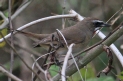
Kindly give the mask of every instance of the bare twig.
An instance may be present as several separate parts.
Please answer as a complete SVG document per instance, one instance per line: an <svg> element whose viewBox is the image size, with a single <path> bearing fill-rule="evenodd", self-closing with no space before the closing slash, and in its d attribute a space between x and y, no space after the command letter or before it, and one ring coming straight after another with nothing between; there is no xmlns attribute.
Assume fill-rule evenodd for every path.
<svg viewBox="0 0 123 81"><path fill-rule="evenodd" d="M83 51L78 54L81 54L86 51L89 51L89 53L88 53L84 56L85 57L80 60L82 61L78 61L77 64L79 67L80 68L82 68L83 67L93 59L102 52L102 45L96 45L95 48L93 46L90 51L90 48ZM114 30L116 31L112 33L110 37L109 36L106 40L102 41L107 45L109 45L115 41L116 41L116 39L120 37L123 33L123 31L122 33L123 29L121 25L117 30ZM73 73L77 71L75 68L76 68L73 63L70 67L72 68L68 68L66 72L66 75L70 75L69 76L73 74ZM54 78L53 76L53 80L57 81L60 77L60 74L57 74ZM80 16L79 18L78 16L79 20L83 20L84 18Z"/></svg>
<svg viewBox="0 0 123 81"><path fill-rule="evenodd" d="M112 52L108 46L104 45L103 44L103 48L104 50L107 54L109 61L108 59L108 64L105 69L104 69L98 73L97 77L101 77L100 76L101 73L105 73L106 76L113 68L112 64L113 62L113 56Z"/></svg>
<svg viewBox="0 0 123 81"><path fill-rule="evenodd" d="M111 21L111 25L112 25L120 18L123 13L123 11L120 13L119 14L116 18L113 18L115 19Z"/></svg>
<svg viewBox="0 0 123 81"><path fill-rule="evenodd" d="M2 24L1 26L0 24L0 27L5 25L8 21L8 19L0 10L0 14L4 21Z"/></svg>
<svg viewBox="0 0 123 81"><path fill-rule="evenodd" d="M72 9L68 12L71 14L76 14L77 15L76 18L78 21L82 21L85 17L82 16L73 10Z"/></svg>
<svg viewBox="0 0 123 81"><path fill-rule="evenodd" d="M123 44L119 47L122 49L123 49Z"/></svg>
<svg viewBox="0 0 123 81"><path fill-rule="evenodd" d="M27 67L28 69L38 76L39 79L42 80L35 71L30 68L30 66L28 66L28 65L18 53L7 41L4 37L2 33L0 32L1 37L2 36L5 41L15 53L20 59Z"/></svg>
<svg viewBox="0 0 123 81"><path fill-rule="evenodd" d="M45 77L46 81L53 81L49 72L48 70L49 69L45 70Z"/></svg>
<svg viewBox="0 0 123 81"><path fill-rule="evenodd" d="M36 65L39 70L44 73L44 71L40 66L37 61L36 64ZM35 63L36 58L35 60L35 58L32 54L31 56L32 58Z"/></svg>
<svg viewBox="0 0 123 81"><path fill-rule="evenodd" d="M28 0L30 1L28 2L20 8L13 14L11 18L12 20L19 14L30 4L32 0ZM9 21L5 16L4 18L4 22L1 26L0 24L0 29L2 29L6 27L6 25L10 24L9 23Z"/></svg>
<svg viewBox="0 0 123 81"><path fill-rule="evenodd" d="M23 81L17 77L16 76L12 74L1 66L0 67L0 71L4 73L6 75L12 79L16 81Z"/></svg>
<svg viewBox="0 0 123 81"><path fill-rule="evenodd" d="M72 44L68 47L68 51L64 59L63 67L62 67L62 71L61 74L63 74L61 75L62 81L66 81L66 77L64 77L66 74L65 74L66 68L67 68L67 63L68 63L68 60L72 52L72 48L74 44ZM63 76L64 75L64 76Z"/></svg>
<svg viewBox="0 0 123 81"><path fill-rule="evenodd" d="M78 61L77 62L77 66L78 64L79 68L82 68L83 67L91 61L101 53L102 53L103 49L102 50L103 45L99 45L94 48L88 51L87 54L83 55L85 56L83 57ZM115 41L122 35L123 35L123 26L119 26L121 27L115 32L107 39L104 41L103 40L103 44L107 45L108 47L110 45ZM70 65L66 71L66 75L70 76L77 71L76 67L73 63L71 66ZM57 81L60 77L59 73L58 75L57 75L54 77L53 78L54 81Z"/></svg>
<svg viewBox="0 0 123 81"><path fill-rule="evenodd" d="M34 56L32 54L31 56L37 67L40 71L41 72L45 74L45 72L40 66L37 61L34 60L36 60ZM33 72L32 74L32 81L33 81L33 76L34 78ZM32 70L34 67L33 65Z"/></svg>
<svg viewBox="0 0 123 81"><path fill-rule="evenodd" d="M64 15L66 7L65 6L66 0L62 1L64 2L63 5L62 10L63 8L62 12L62 15ZM66 28L65 27L65 18L62 18L62 29Z"/></svg>
<svg viewBox="0 0 123 81"><path fill-rule="evenodd" d="M87 75L87 70L88 72L87 65L83 68L87 69L85 71L85 81L86 81Z"/></svg>
<svg viewBox="0 0 123 81"><path fill-rule="evenodd" d="M120 62L123 68L123 59L122 61L123 57L122 54L120 52L116 47L114 44L112 44L109 46L114 53L116 57L117 57ZM98 35L101 39L104 39L106 36L101 32L99 32ZM98 32L98 31L97 30L97 32Z"/></svg>
<svg viewBox="0 0 123 81"><path fill-rule="evenodd" d="M61 35L68 49L68 47L69 47L67 42L64 36L60 31L61 30L56 29L59 35L60 34Z"/></svg>
<svg viewBox="0 0 123 81"><path fill-rule="evenodd" d="M9 15L9 18L8 16L9 23L11 34L11 45L14 49L14 44L13 41L14 43L13 36L14 38L13 33L13 29L14 29L12 25L11 18L11 7L12 3L11 2L13 1L9 0L9 13L8 11ZM14 58L14 54L13 50L11 50L11 54L10 67L10 72L11 74L13 70ZM8 78L9 81L11 81L11 78Z"/></svg>
<svg viewBox="0 0 123 81"><path fill-rule="evenodd" d="M77 64L75 59L72 53L71 52L71 56L74 62L77 69L82 80L83 81L84 81L84 80L81 74ZM61 30L56 29L58 32L58 34L59 32L62 37L68 49L68 44L64 36L60 31Z"/></svg>
<svg viewBox="0 0 123 81"><path fill-rule="evenodd" d="M111 43L110 49L111 47L111 49L114 53L120 62L123 68L123 59L122 61L123 57L122 54L120 52L113 43L112 45ZM96 30L96 34L102 39L104 39L106 37L102 32L98 30L97 32ZM111 18L106 22L108 22L117 14L122 10L122 6ZM78 13L79 16L77 16L77 19L80 21L84 19L84 17L79 15ZM69 12L72 14L76 14L74 13L78 14L74 11L72 10ZM114 31L116 31L115 29ZM121 13L120 12L120 14L121 14ZM112 23L112 25L113 25L113 24Z"/></svg>
<svg viewBox="0 0 123 81"><path fill-rule="evenodd" d="M55 51L51 51L50 53L47 53L37 58L34 62L32 66L32 69L34 69L34 67L38 60L45 56L46 56L55 52L57 50L53 50ZM32 81L34 80L33 76L34 76L32 71ZM40 72L46 73L42 70L40 68L39 70L41 70ZM37 77L36 76L36 78L37 78Z"/></svg>
<svg viewBox="0 0 123 81"><path fill-rule="evenodd" d="M47 71L47 75L46 75L48 80L51 81L53 81L51 75L49 71L49 69L45 70Z"/></svg>
<svg viewBox="0 0 123 81"><path fill-rule="evenodd" d="M114 16L120 12L123 8L123 4L122 4L120 9L112 16L111 17L107 22L108 23L113 17L114 19Z"/></svg>
<svg viewBox="0 0 123 81"><path fill-rule="evenodd" d="M106 64L98 55L98 57L102 63L106 66ZM112 74L116 76L117 74L112 71L111 72Z"/></svg>
<svg viewBox="0 0 123 81"><path fill-rule="evenodd" d="M18 28L17 30L22 30L26 28L30 27L30 26L40 22L53 19L61 18L65 17L63 18L67 18L76 17L76 14L65 14L67 15L63 15L51 16L39 19L26 24ZM11 37L11 33L10 33L4 37L6 39L10 37ZM2 39L1 37L0 42L4 41L3 37ZM17 32L18 31L14 31L13 34L16 34Z"/></svg>

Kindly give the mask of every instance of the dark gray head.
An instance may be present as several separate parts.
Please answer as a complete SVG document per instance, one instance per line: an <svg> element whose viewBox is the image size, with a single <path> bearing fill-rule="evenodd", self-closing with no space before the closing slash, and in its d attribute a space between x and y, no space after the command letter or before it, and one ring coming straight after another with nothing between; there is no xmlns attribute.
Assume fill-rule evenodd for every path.
<svg viewBox="0 0 123 81"><path fill-rule="evenodd" d="M88 17L84 19L85 22L94 26L95 27L109 27L110 25L105 22L95 18Z"/></svg>
<svg viewBox="0 0 123 81"><path fill-rule="evenodd" d="M95 18L88 17L83 20L83 21L88 28L89 26L89 30L90 28L92 31L101 27L110 27L110 25L105 22Z"/></svg>
<svg viewBox="0 0 123 81"><path fill-rule="evenodd" d="M110 25L100 20L92 20L93 25L96 27L110 27Z"/></svg>

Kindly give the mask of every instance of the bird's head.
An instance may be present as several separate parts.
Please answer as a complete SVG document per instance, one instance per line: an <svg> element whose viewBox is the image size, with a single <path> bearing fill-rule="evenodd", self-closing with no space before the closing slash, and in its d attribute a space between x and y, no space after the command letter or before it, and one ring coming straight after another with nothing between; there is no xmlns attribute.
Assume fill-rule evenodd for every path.
<svg viewBox="0 0 123 81"><path fill-rule="evenodd" d="M98 27L109 27L111 26L103 21L97 20L92 20L92 24L97 28Z"/></svg>
<svg viewBox="0 0 123 81"><path fill-rule="evenodd" d="M95 18L87 17L86 19L85 17L85 22L88 23L88 28L89 26L91 30L92 29L96 30L102 27L110 27L112 25L110 25L105 22Z"/></svg>

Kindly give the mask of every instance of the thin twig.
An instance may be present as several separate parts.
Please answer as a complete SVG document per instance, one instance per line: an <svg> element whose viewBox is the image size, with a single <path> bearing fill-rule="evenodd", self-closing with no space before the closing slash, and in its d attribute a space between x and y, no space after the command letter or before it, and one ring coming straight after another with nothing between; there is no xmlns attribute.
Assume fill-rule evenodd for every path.
<svg viewBox="0 0 123 81"><path fill-rule="evenodd" d="M11 40L11 45L14 49L14 44L13 41L14 43L13 37L14 39L13 33L13 29L14 29L12 25L11 18L11 9L12 5L11 7L12 3L11 2L13 1L9 0L9 10L8 14L9 12L9 17L8 17L10 29L11 33L11 37L10 42ZM10 65L10 72L11 74L13 70L14 58L14 53L12 49L11 48L11 52ZM11 78L8 78L8 81L11 81Z"/></svg>
<svg viewBox="0 0 123 81"><path fill-rule="evenodd" d="M29 2L24 5L15 12L11 17L12 20L22 12L32 1L33 0L29 0ZM7 27L8 23L9 25L9 21L6 17L6 19L3 20L5 20L3 24L1 26L0 24L0 29L2 29L6 27Z"/></svg>
<svg viewBox="0 0 123 81"><path fill-rule="evenodd" d="M46 70L47 74L45 76L47 77L48 81L53 81L51 77L51 75L49 71L49 69Z"/></svg>
<svg viewBox="0 0 123 81"><path fill-rule="evenodd" d="M110 48L111 48L115 55L116 55L122 66L123 68L123 59L122 61L123 57L122 54L120 52L116 47L114 44L111 44ZM102 39L104 39L106 36L99 30L95 32L97 33L97 35ZM117 14L122 10L122 6L111 18L106 22L108 22ZM79 15L78 17L77 17L79 21L83 20L84 18L84 17ZM72 10L69 12L72 14L76 14L74 13L78 14L74 11ZM116 31L115 29L114 31ZM122 5L123 7L123 4ZM120 12L120 14L121 14L121 13ZM93 48L93 47L92 46L92 48ZM89 48L89 50L90 50L90 49Z"/></svg>
<svg viewBox="0 0 123 81"><path fill-rule="evenodd" d="M106 66L106 62L105 64L104 62L98 55L98 57L102 63ZM110 72L116 76L118 74L116 74L112 71Z"/></svg>
<svg viewBox="0 0 123 81"><path fill-rule="evenodd" d="M65 72L67 67L68 60L72 52L72 48L74 44L72 44L68 47L68 51L64 59L64 63L63 63L62 71L61 74L63 74L61 75L62 81L66 81L66 77L64 77L64 76L66 76ZM64 75L63 77L62 75Z"/></svg>
<svg viewBox="0 0 123 81"><path fill-rule="evenodd" d="M77 69L82 80L83 81L84 81L84 80L81 74L77 64L75 59L72 53L71 52L71 56L74 62ZM58 34L59 32L62 37L68 49L68 44L64 36L61 32L60 30L56 29L58 32Z"/></svg>
<svg viewBox="0 0 123 81"><path fill-rule="evenodd" d="M4 13L0 11L0 14L4 21L0 26L0 27L5 25L8 21L8 18L3 14Z"/></svg>
<svg viewBox="0 0 123 81"><path fill-rule="evenodd" d="M32 66L32 70L34 69L34 67L38 60L45 56L46 56L55 52L57 50L53 50L55 51L51 51L50 53L47 53L37 58L34 62ZM32 71L32 74L32 81L33 81L34 77L33 79L34 75ZM45 73L45 72L41 70L41 72Z"/></svg>
<svg viewBox="0 0 123 81"><path fill-rule="evenodd" d="M86 64L85 69L86 69L85 72L85 81L86 81L87 75L87 70L88 72L87 66Z"/></svg>
<svg viewBox="0 0 123 81"><path fill-rule="evenodd" d="M44 73L44 71L40 66L37 61L36 64L36 65L39 70L43 73ZM31 56L32 58L35 63L36 58L35 60L35 58L32 54Z"/></svg>
<svg viewBox="0 0 123 81"><path fill-rule="evenodd" d="M121 7L118 11L116 11L113 16L111 16L111 18L106 23L109 23L110 20L110 25L112 26L118 19L121 16L122 12L120 13L119 12L123 9L122 7L123 7L123 3ZM103 33L101 31L103 27L100 28L99 31L95 33L95 35L93 37L95 37L96 35L98 35L99 32ZM119 13L119 15L114 20L112 20L115 17L115 15L117 15ZM112 20L112 21L111 20Z"/></svg>
<svg viewBox="0 0 123 81"><path fill-rule="evenodd" d="M107 23L117 14L123 9L122 6L123 8L123 4L122 4L120 9L112 16L111 17L107 22Z"/></svg>
<svg viewBox="0 0 123 81"><path fill-rule="evenodd" d="M61 30L56 29L57 31L62 37L68 49L68 47L69 47L67 42L64 36L60 31Z"/></svg>
<svg viewBox="0 0 123 81"><path fill-rule="evenodd" d="M66 18L76 17L76 14L65 14L67 15L63 15L51 16L47 17L35 20L22 26L17 29L17 30L21 30L20 31L29 27L30 27L30 26L43 21L54 19L63 18L63 17ZM4 38L6 39L10 37L11 37L11 33L7 34ZM3 37L2 39L1 37L0 42L4 41ZM17 32L18 31L14 31L13 34L16 34Z"/></svg>
<svg viewBox="0 0 123 81"><path fill-rule="evenodd" d="M2 36L5 41L15 53L19 58L26 66L28 69L38 76L39 79L42 80L36 72L29 67L31 66L28 66L28 65L18 53L7 41L4 37L2 33L0 32L1 37Z"/></svg>
<svg viewBox="0 0 123 81"><path fill-rule="evenodd" d="M103 48L102 50L103 45L101 44L99 45L94 48L90 50L78 61L77 62L77 66L78 64L79 68L82 68L90 62L95 58L101 53L103 52ZM120 26L120 28L112 34L109 38L104 41L103 40L103 44L110 46L108 45L110 45L115 41L122 35L123 35L123 26ZM72 65L70 65L66 71L66 75L69 76L70 76L77 71L76 67L73 63ZM53 77L53 80L55 81L59 80L61 75L59 74L57 74L57 75Z"/></svg>
<svg viewBox="0 0 123 81"><path fill-rule="evenodd" d="M71 14L76 14L77 15L76 18L78 21L82 21L85 17L82 16L73 10L72 9L68 12Z"/></svg>
<svg viewBox="0 0 123 81"><path fill-rule="evenodd" d="M0 72L4 73L6 75L12 79L16 81L24 81L20 79L11 73L1 66L0 67Z"/></svg>
<svg viewBox="0 0 123 81"><path fill-rule="evenodd" d="M40 71L41 72L45 74L45 71L42 69L38 63L39 62L34 61L36 60L34 56L32 54L31 56L37 67ZM33 76L34 78L33 72L32 74L32 81L33 81ZM32 66L32 70L34 67L35 66Z"/></svg>
<svg viewBox="0 0 123 81"><path fill-rule="evenodd" d="M93 53L93 54L95 53L98 53L98 55L100 50L99 50L101 48L101 45L98 45L98 44L97 45L94 45L86 49L85 50L80 52L80 53L78 53L78 55L82 54L83 52L89 51L91 49ZM115 30L115 34L114 34L114 31L109 38L111 38L111 41L113 38L112 38L112 34L114 34L115 35L117 31L120 31L120 34L121 34L121 29L122 29L122 27L119 28L120 30L117 29L117 30ZM58 80L60 78L60 75L59 74L53 77L53 80ZM79 17L78 16L77 17L80 22L82 20L85 18L79 15ZM109 39L108 40L107 39L102 42L105 42L106 44L108 44L108 45L111 44L109 43ZM80 63L80 66L79 67L82 67L86 65L85 63ZM70 71L70 69L73 69L73 68L67 69L66 73L68 73ZM71 12L70 13L72 14L75 13L75 11L71 10ZM85 60L87 60L87 58L85 59L85 58L82 60L82 62L85 62ZM93 57L92 56L88 56L92 58L94 58L94 54ZM76 68L74 66L70 66L70 67L74 67L74 69ZM96 50L95 49L98 49L97 52L95 52ZM93 48L95 47L95 49L92 49ZM114 38L117 38L113 36ZM91 60L91 59L88 59L88 60ZM86 64L88 61L86 61ZM95 54L96 56L97 54ZM77 62L79 64L79 62ZM88 57L87 55L86 56ZM73 73L74 71L72 72ZM115 39L115 40L117 40ZM98 46L96 47L96 46ZM119 36L119 35L118 35ZM106 41L106 42L105 41ZM93 50L94 50L94 51ZM123 58L122 58L123 59ZM90 62L90 61L89 62ZM69 70L69 71L68 71Z"/></svg>
<svg viewBox="0 0 123 81"><path fill-rule="evenodd" d="M117 57L120 62L123 68L123 59L122 61L123 57L122 54L120 52L116 47L114 44L112 44L109 46L114 53L116 57ZM99 32L98 35L101 39L104 39L106 36L101 32ZM98 32L98 31L97 30L97 32Z"/></svg>
<svg viewBox="0 0 123 81"><path fill-rule="evenodd" d="M64 2L63 5L62 10L63 8L62 13L63 16L65 12L65 10L66 7L65 6L66 0L62 1ZM65 27L65 18L62 18L62 29L66 28Z"/></svg>
<svg viewBox="0 0 123 81"><path fill-rule="evenodd" d="M48 70L45 70L45 77L46 81L53 81Z"/></svg>

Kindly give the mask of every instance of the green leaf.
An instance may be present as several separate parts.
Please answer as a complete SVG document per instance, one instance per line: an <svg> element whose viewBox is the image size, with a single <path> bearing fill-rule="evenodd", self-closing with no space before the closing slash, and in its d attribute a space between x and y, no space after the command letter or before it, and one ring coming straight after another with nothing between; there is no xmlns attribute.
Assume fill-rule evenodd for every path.
<svg viewBox="0 0 123 81"><path fill-rule="evenodd" d="M123 71L118 75L117 76L121 81L123 81Z"/></svg>
<svg viewBox="0 0 123 81"><path fill-rule="evenodd" d="M49 70L51 74L51 76L56 76L54 75L58 74L59 70L59 67L55 65L53 65L49 68L51 69Z"/></svg>
<svg viewBox="0 0 123 81"><path fill-rule="evenodd" d="M6 28L4 29L3 29L0 31L3 35L4 37L7 33L7 28ZM6 45L6 43L5 42L1 42L0 45L0 47L2 47ZM0 37L1 38L2 38L1 34Z"/></svg>
<svg viewBox="0 0 123 81"><path fill-rule="evenodd" d="M86 81L116 81L111 77L107 77L106 75L106 77L94 78L89 79Z"/></svg>
<svg viewBox="0 0 123 81"><path fill-rule="evenodd" d="M89 65L85 68L80 69L81 74L84 79L86 78L86 79L95 77L96 76L95 73L96 75L94 68L93 70L93 66L91 64L87 64ZM80 76L78 72L76 72L76 73L72 75L72 77L73 81L77 81L81 80Z"/></svg>

